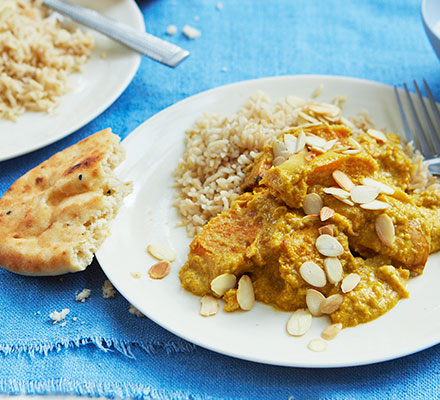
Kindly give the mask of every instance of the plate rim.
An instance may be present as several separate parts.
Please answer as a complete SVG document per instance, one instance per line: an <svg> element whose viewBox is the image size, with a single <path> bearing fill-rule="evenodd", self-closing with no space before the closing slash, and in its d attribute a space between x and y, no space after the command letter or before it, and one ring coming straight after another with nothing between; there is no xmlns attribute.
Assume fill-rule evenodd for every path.
<svg viewBox="0 0 440 400"><path fill-rule="evenodd" d="M250 356L247 354L242 354L226 349L219 349L205 341L199 340L177 331L160 320L147 314L146 317L171 333L189 342L218 354L227 356L246 361L259 363L267 365L295 368L345 368L368 365L390 361L411 355L427 349L440 343L440 337L421 346L413 346L406 351L402 352L396 351L383 357L376 356L376 357L365 358L361 361L326 363L319 363L311 362L307 363L295 362L283 362L270 360L256 356ZM322 79L327 80L350 82L355 82L371 86L375 86L380 89L392 91L393 87L387 84L367 79L338 75L308 74L300 74L296 75L288 74L286 75L272 76L239 81L205 90L183 99L158 112L146 120L137 127L123 139L122 144L126 147L140 135L145 127L153 123L163 115L173 111L173 110L193 101L195 101L216 91L249 85L253 85L259 82L267 82L288 79L309 79L314 81L318 84ZM137 308L137 302L129 300L130 296L120 284L107 277L123 297ZM96 253L96 257L106 276L108 276L105 264L100 261L100 249ZM200 115L204 110L198 110Z"/></svg>
<svg viewBox="0 0 440 400"><path fill-rule="evenodd" d="M116 101L123 93L134 78L139 68L142 58L140 54L134 54L135 58L128 72L121 81L118 89L104 102L102 102L100 106L95 108L93 112L89 113L87 117L72 125L60 133L39 142L29 147L11 152L7 154L0 154L0 162L10 160L43 148L60 140L70 135L83 127L92 121L100 115ZM135 13L136 21L134 28L136 29L145 31L145 23L142 12L135 0L125 0ZM19 123L20 115L18 119L15 123ZM47 116L50 117L49 113Z"/></svg>

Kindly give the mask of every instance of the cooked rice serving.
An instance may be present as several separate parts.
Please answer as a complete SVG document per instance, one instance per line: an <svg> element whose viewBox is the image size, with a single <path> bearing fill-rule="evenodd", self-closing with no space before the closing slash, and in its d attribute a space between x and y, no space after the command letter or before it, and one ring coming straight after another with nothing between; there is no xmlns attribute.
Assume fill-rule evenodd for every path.
<svg viewBox="0 0 440 400"><path fill-rule="evenodd" d="M245 175L245 169L260 153L265 145L270 144L285 131L298 126L324 122L341 123L350 127L354 133L364 131L375 126L367 113L364 109L355 117L348 119L342 115L342 108L346 98L340 96L334 97L333 104L340 110L334 115L319 113L313 106L316 102L312 100L306 100L293 96L288 96L277 103L273 104L268 96L262 92L256 92L237 113L227 117L216 114L211 115L205 114L185 133L185 151L175 171L175 181L177 196L174 204L178 210L182 225L186 227L188 236L194 237L212 217L227 210L235 198L242 193L240 188ZM412 181L412 190L421 190L434 183L420 155L409 145L404 150L413 157L414 167Z"/></svg>
<svg viewBox="0 0 440 400"><path fill-rule="evenodd" d="M94 44L93 36L80 30L70 31L62 27L56 19L50 18L48 10L41 5L41 1L23 0L0 0L0 118L16 120L18 116L28 110L51 112L58 105L59 97L69 91L68 78L71 73L81 71L83 65L90 57Z"/></svg>

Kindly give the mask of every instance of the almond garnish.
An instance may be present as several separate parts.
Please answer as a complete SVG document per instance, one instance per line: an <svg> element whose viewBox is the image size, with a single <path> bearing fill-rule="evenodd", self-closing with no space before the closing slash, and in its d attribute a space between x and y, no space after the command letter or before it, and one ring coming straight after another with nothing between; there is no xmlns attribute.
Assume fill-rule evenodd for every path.
<svg viewBox="0 0 440 400"><path fill-rule="evenodd" d="M321 198L318 194L314 193L310 193L305 196L303 202L303 209L306 215L319 215L322 207L323 207L323 202Z"/></svg>
<svg viewBox="0 0 440 400"><path fill-rule="evenodd" d="M362 180L362 184L365 185L375 187L382 193L390 195L392 195L395 193L395 189L379 181L369 178L365 178Z"/></svg>
<svg viewBox="0 0 440 400"><path fill-rule="evenodd" d="M272 163L275 167L279 165L280 165L286 161L286 158L282 156L277 156L273 161Z"/></svg>
<svg viewBox="0 0 440 400"><path fill-rule="evenodd" d="M379 190L376 188L371 186L363 185L359 185L351 189L350 194L351 200L355 203L361 204L373 202L379 194Z"/></svg>
<svg viewBox="0 0 440 400"><path fill-rule="evenodd" d="M308 106L309 110L316 114L318 114L332 117L337 116L340 112L340 108L333 104L325 103L313 103Z"/></svg>
<svg viewBox="0 0 440 400"><path fill-rule="evenodd" d="M343 199L347 199L350 197L350 193L342 189L335 187L329 187L323 189L324 193L332 195L339 199L339 198Z"/></svg>
<svg viewBox="0 0 440 400"><path fill-rule="evenodd" d="M307 346L309 350L316 352L323 352L327 350L328 348L328 343L325 341L321 339L317 338L318 339L313 339L309 342Z"/></svg>
<svg viewBox="0 0 440 400"><path fill-rule="evenodd" d="M344 250L343 246L339 243L337 239L329 235L325 234L319 236L316 241L315 245L320 254L329 257L337 257L343 254Z"/></svg>
<svg viewBox="0 0 440 400"><path fill-rule="evenodd" d="M373 200L373 201L368 203L360 204L360 207L367 210L384 210L388 208L389 208L390 205L388 203L381 201L377 200Z"/></svg>
<svg viewBox="0 0 440 400"><path fill-rule="evenodd" d="M283 138L285 146L286 146L287 150L290 154L292 154L296 153L296 147L297 139L294 135L290 134L285 134Z"/></svg>
<svg viewBox="0 0 440 400"><path fill-rule="evenodd" d="M347 293L353 290L359 283L361 279L359 275L355 273L351 273L344 278L341 285L341 289L343 293Z"/></svg>
<svg viewBox="0 0 440 400"><path fill-rule="evenodd" d="M280 156L285 158L289 156L287 148L285 144L279 140L275 140L273 143L272 147L274 159L275 159Z"/></svg>
<svg viewBox="0 0 440 400"><path fill-rule="evenodd" d="M386 143L387 142L387 138L384 133L378 130L374 129L368 129L367 132L368 135L372 137L378 141L382 143Z"/></svg>
<svg viewBox="0 0 440 400"><path fill-rule="evenodd" d="M325 300L325 296L320 292L314 289L308 289L306 295L306 302L308 309L312 315L318 317L322 315L320 311L320 307L321 303Z"/></svg>
<svg viewBox="0 0 440 400"><path fill-rule="evenodd" d="M316 287L324 287L326 284L326 277L325 273L322 268L320 268L315 262L309 261L302 264L299 271L302 278L309 284Z"/></svg>
<svg viewBox="0 0 440 400"><path fill-rule="evenodd" d="M327 276L328 281L333 284L335 285L339 283L341 281L342 277L343 270L342 265L338 258L334 257L329 257L325 259L324 260L324 266Z"/></svg>
<svg viewBox="0 0 440 400"><path fill-rule="evenodd" d="M304 131L301 130L297 138L296 145L295 153L297 153L304 149L306 142L306 136L304 132Z"/></svg>
<svg viewBox="0 0 440 400"><path fill-rule="evenodd" d="M339 170L335 170L334 172L333 170L332 176L336 183L343 189L349 192L355 186L351 179L343 172Z"/></svg>
<svg viewBox="0 0 440 400"><path fill-rule="evenodd" d="M319 228L318 227L318 231L320 235L327 234L331 236L335 235L334 234L334 227L336 227L332 224L328 224L328 225L323 226Z"/></svg>
<svg viewBox="0 0 440 400"><path fill-rule="evenodd" d="M211 290L216 294L221 297L222 296L230 289L234 288L236 283L236 279L235 275L229 273L225 273L218 276L211 281Z"/></svg>
<svg viewBox="0 0 440 400"><path fill-rule="evenodd" d="M377 235L383 244L389 247L393 244L395 236L395 230L393 222L390 217L386 214L380 214L376 219L375 224L375 228Z"/></svg>
<svg viewBox="0 0 440 400"><path fill-rule="evenodd" d="M251 310L255 302L255 298L253 286L251 279L247 275L243 275L240 279L238 283L238 288L236 294L237 301L241 309L246 311Z"/></svg>
<svg viewBox="0 0 440 400"><path fill-rule="evenodd" d="M152 266L148 271L149 275L152 279L162 279L167 276L170 272L171 268L171 266L170 262L166 261L160 261Z"/></svg>
<svg viewBox="0 0 440 400"><path fill-rule="evenodd" d="M218 304L217 299L210 295L205 295L201 298L200 303L201 307L200 308L200 315L206 317L214 315L218 312Z"/></svg>
<svg viewBox="0 0 440 400"><path fill-rule="evenodd" d="M319 213L321 221L323 222L333 217L335 211L331 208L324 206L325 207L321 208L320 213Z"/></svg>
<svg viewBox="0 0 440 400"><path fill-rule="evenodd" d="M331 314L339 309L344 299L344 297L340 294L334 294L325 299L321 304L320 308L320 312L324 314Z"/></svg>
<svg viewBox="0 0 440 400"><path fill-rule="evenodd" d="M176 259L176 255L175 251L167 247L161 245L155 244L150 244L152 245L148 245L147 250L149 254L160 261L167 261L172 262Z"/></svg>
<svg viewBox="0 0 440 400"><path fill-rule="evenodd" d="M326 340L331 340L335 338L339 333L342 329L342 324L340 323L335 323L326 327L321 334L322 338Z"/></svg>
<svg viewBox="0 0 440 400"><path fill-rule="evenodd" d="M302 309L298 309L292 314L287 323L286 329L289 335L296 336L301 336L305 334L310 328L312 323L312 316L309 311Z"/></svg>

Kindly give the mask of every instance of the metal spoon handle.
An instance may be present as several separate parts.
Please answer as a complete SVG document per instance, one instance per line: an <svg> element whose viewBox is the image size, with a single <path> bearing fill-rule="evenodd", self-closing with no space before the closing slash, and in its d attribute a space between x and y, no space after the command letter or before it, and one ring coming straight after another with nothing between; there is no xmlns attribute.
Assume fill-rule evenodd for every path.
<svg viewBox="0 0 440 400"><path fill-rule="evenodd" d="M62 0L43 0L43 4L52 9L62 14L66 15L80 23L89 27L157 61L171 67L175 67L189 55L189 52L173 44L145 32L140 32L122 23L109 18L93 10Z"/></svg>

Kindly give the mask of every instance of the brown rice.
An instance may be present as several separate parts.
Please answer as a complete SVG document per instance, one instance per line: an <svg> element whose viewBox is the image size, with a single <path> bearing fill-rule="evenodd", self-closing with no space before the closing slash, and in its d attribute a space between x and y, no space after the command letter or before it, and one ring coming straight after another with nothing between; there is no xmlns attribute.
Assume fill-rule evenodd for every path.
<svg viewBox="0 0 440 400"><path fill-rule="evenodd" d="M68 78L71 73L81 71L83 65L89 58L94 46L94 38L88 33L84 33L78 30L72 32L61 27L56 19L50 18L47 10L41 5L41 1L23 0L0 0L0 118L16 120L18 116L28 110L50 112L57 106L60 96L69 91Z"/></svg>

